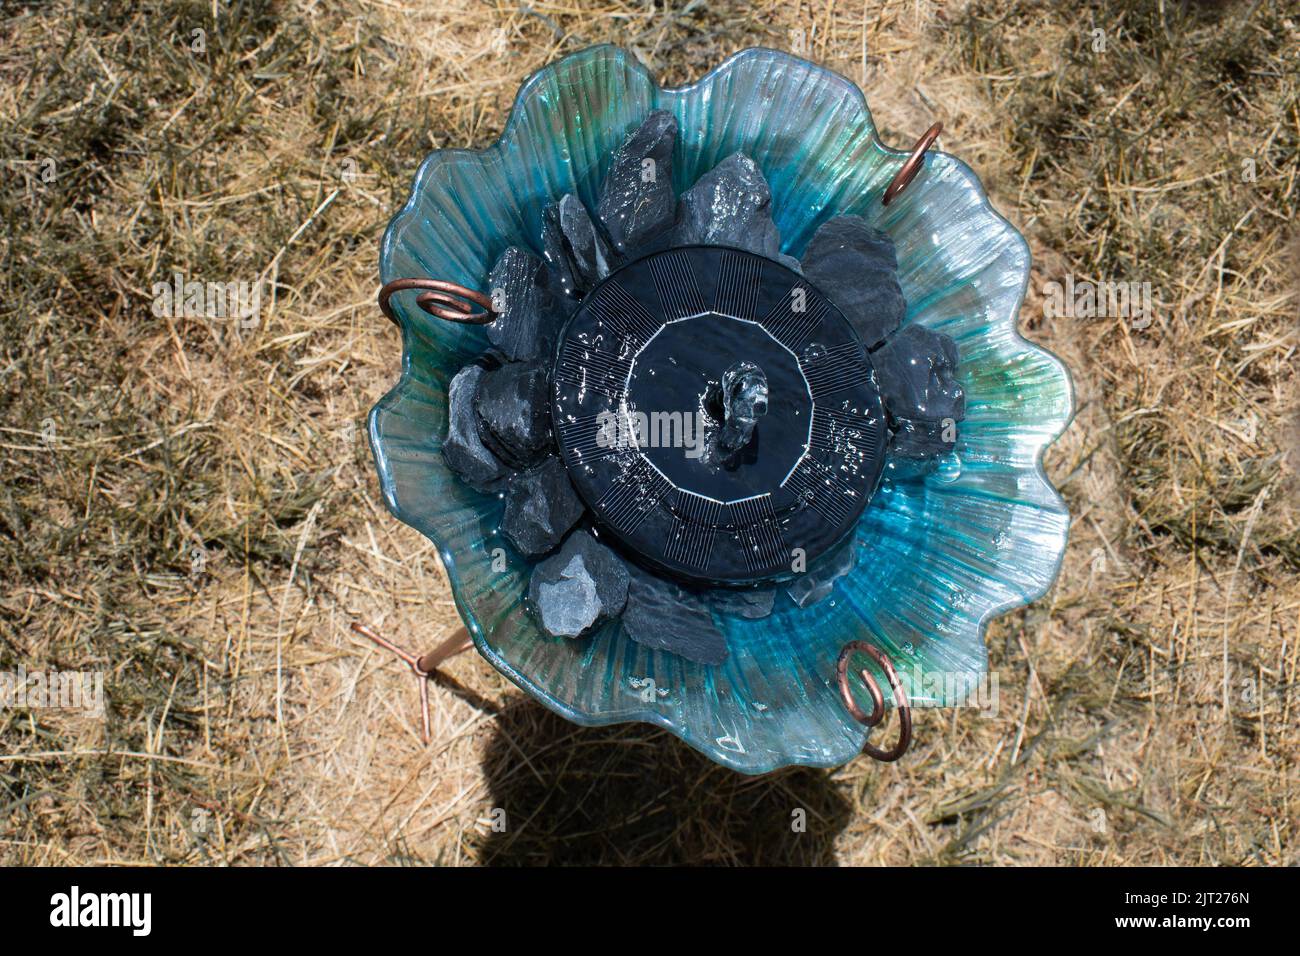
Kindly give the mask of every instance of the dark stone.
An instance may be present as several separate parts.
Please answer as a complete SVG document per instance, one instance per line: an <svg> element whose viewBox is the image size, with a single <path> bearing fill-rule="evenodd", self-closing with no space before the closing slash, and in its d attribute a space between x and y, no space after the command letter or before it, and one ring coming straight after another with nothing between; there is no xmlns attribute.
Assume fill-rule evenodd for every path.
<svg viewBox="0 0 1300 956"><path fill-rule="evenodd" d="M546 367L540 362L508 363L485 373L480 380L474 400L474 408L478 421L478 432L485 446L512 468L525 468L539 462L551 450L550 416Z"/></svg>
<svg viewBox="0 0 1300 956"><path fill-rule="evenodd" d="M543 213L543 254L559 291L572 299L579 299L611 271L612 254L605 239L591 219L585 207L575 194L566 194L560 201L546 207Z"/></svg>
<svg viewBox="0 0 1300 956"><path fill-rule="evenodd" d="M557 547L564 536L582 517L584 506L572 486L566 469L557 457L551 455L537 468L516 474L509 480L504 513L500 529L517 551L530 558L540 557Z"/></svg>
<svg viewBox="0 0 1300 956"><path fill-rule="evenodd" d="M756 590L727 590L719 589L710 593L710 600L714 608L720 613L752 620L761 619L770 615L774 608L776 592L770 589Z"/></svg>
<svg viewBox="0 0 1300 956"><path fill-rule="evenodd" d="M673 225L676 205L672 182L672 158L677 129L676 119L665 110L654 110L616 153L603 185L597 212L616 250L623 254L649 252ZM653 167L646 169L646 159L653 161Z"/></svg>
<svg viewBox="0 0 1300 956"><path fill-rule="evenodd" d="M506 472L505 465L482 443L478 430L478 423L474 408L474 401L485 370L480 365L474 364L464 368L453 377L448 387L448 430L442 449L444 459L453 472L469 485L481 491L489 491Z"/></svg>
<svg viewBox="0 0 1300 956"><path fill-rule="evenodd" d="M885 406L895 429L891 446L896 453L909 457L941 456L952 450L956 439L956 424L965 417L964 389L954 378L958 363L958 349L951 337L916 325L908 325L888 339L872 356Z"/></svg>
<svg viewBox="0 0 1300 956"><path fill-rule="evenodd" d="M489 295L504 302L504 311L485 328L489 340L509 361L526 361L540 358L549 359L553 350L560 323L556 304L548 289L546 268L542 261L525 249L510 247L499 257L489 276Z"/></svg>
<svg viewBox="0 0 1300 956"><path fill-rule="evenodd" d="M643 646L672 653L691 661L711 665L721 664L727 657L728 651L724 638L714 623L709 607L702 598L674 583L633 567L628 592L627 605L622 618L623 627L630 638Z"/></svg>
<svg viewBox="0 0 1300 956"><path fill-rule="evenodd" d="M951 423L903 419L894 419L894 428L889 445L889 455L910 459L931 459L944 456L953 450L958 435L954 419Z"/></svg>
<svg viewBox="0 0 1300 956"><path fill-rule="evenodd" d="M894 243L887 234L871 226L862 217L847 215L830 219L820 227L807 247L802 260L804 276L826 295L854 326L868 349L873 348L899 328L904 320L906 305L897 277L897 263Z"/></svg>
<svg viewBox="0 0 1300 956"><path fill-rule="evenodd" d="M823 600L831 594L836 581L853 570L856 560L855 543L852 539L831 553L825 555L786 588L788 594L798 607L805 608Z"/></svg>
<svg viewBox="0 0 1300 956"><path fill-rule="evenodd" d="M772 258L780 256L780 237L772 218L770 189L754 161L743 154L737 153L730 156L702 176L678 201L672 245L705 244L720 244L748 250Z"/></svg>
<svg viewBox="0 0 1300 956"><path fill-rule="evenodd" d="M615 554L585 531L579 530L570 535L558 553L538 563L533 570L529 587L529 607L544 631L552 636L574 638L587 634L622 611L628 597L629 577L627 568Z"/></svg>

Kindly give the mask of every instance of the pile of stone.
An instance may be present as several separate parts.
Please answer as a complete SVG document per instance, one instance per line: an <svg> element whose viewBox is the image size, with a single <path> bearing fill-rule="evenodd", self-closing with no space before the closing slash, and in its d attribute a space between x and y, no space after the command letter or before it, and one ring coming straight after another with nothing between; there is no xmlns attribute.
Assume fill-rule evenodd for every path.
<svg viewBox="0 0 1300 956"><path fill-rule="evenodd" d="M678 124L669 112L653 111L616 152L594 215L571 193L544 209L540 257L521 247L509 247L496 261L488 281L500 305L498 317L485 328L492 349L454 376L448 388L448 427L442 451L448 465L469 487L505 498L500 533L521 556L534 561L526 604L544 633L561 638L580 639L617 620L632 641L704 664L721 664L728 655L718 616L758 619L773 613L779 589L696 591L631 564L599 539L557 453L550 422L550 377L554 352L563 323L587 293L624 262L676 245L715 244L741 248L776 260L801 273L833 302L858 332L875 368L891 431L890 453L913 460L932 460L951 451L964 410L964 393L955 380L958 348L950 337L904 322L906 305L898 280L895 246L889 236L855 215L831 218L815 233L801 261L782 254L768 185L754 161L740 152L726 158L678 197L672 187L672 162ZM854 567L854 547L850 541L782 589L797 608L828 598L836 582ZM766 407L766 383L742 368L726 383L720 399L745 410L735 418L741 430Z"/></svg>

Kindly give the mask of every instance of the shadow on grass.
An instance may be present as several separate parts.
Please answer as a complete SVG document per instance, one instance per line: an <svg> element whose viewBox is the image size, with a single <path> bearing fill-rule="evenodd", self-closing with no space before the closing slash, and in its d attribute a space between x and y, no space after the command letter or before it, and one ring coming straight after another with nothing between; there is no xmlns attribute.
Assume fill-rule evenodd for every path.
<svg viewBox="0 0 1300 956"><path fill-rule="evenodd" d="M834 787L827 771L796 767L760 777L745 776L712 763L668 733L637 724L592 729L571 724L530 699L517 698L498 713L484 762L496 830L484 825L466 836L480 862L487 865L704 864L761 865L835 865L833 843L850 819L851 805Z"/></svg>

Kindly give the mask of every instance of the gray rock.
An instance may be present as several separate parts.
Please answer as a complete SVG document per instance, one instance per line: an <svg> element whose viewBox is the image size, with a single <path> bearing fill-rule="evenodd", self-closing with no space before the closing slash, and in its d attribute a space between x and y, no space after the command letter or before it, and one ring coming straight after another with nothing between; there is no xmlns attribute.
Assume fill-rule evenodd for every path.
<svg viewBox="0 0 1300 956"><path fill-rule="evenodd" d="M803 256L803 273L845 316L857 330L867 348L873 348L899 328L904 320L906 305L897 277L897 263L894 243L887 234L871 226L862 217L847 215L830 219L820 227L809 244Z"/></svg>
<svg viewBox="0 0 1300 956"><path fill-rule="evenodd" d="M710 593L709 597L714 609L720 613L752 620L761 619L770 615L774 608L776 594L775 590L767 589L731 590L719 589Z"/></svg>
<svg viewBox="0 0 1300 956"><path fill-rule="evenodd" d="M943 455L952 450L956 439L956 424L965 417L964 389L954 378L958 363L958 349L951 337L916 325L908 325L888 339L872 356L885 406L895 430L890 446L897 454L913 458Z"/></svg>
<svg viewBox="0 0 1300 956"><path fill-rule="evenodd" d="M627 568L615 554L585 531L579 530L570 535L558 553L538 563L533 570L529 586L528 605L543 630L551 636L574 638L587 634L623 611L628 595L629 579Z"/></svg>
<svg viewBox="0 0 1300 956"><path fill-rule="evenodd" d="M753 160L740 152L728 157L699 179L679 200L672 238L672 245L717 244L736 247L772 258L780 256L780 237L772 218L771 197L768 185Z"/></svg>
<svg viewBox="0 0 1300 956"><path fill-rule="evenodd" d="M500 529L517 551L530 558L540 557L554 549L583 515L584 507L573 488L566 470L558 457L550 456L535 468L517 474L509 479L504 513Z"/></svg>
<svg viewBox="0 0 1300 956"><path fill-rule="evenodd" d="M512 468L525 468L538 463L551 450L550 414L546 366L539 362L509 363L485 373L479 382L474 401L479 436L490 451Z"/></svg>
<svg viewBox="0 0 1300 956"><path fill-rule="evenodd" d="M469 485L481 491L490 490L506 472L505 466L481 441L478 431L478 421L474 411L474 402L481 380L485 373L484 368L476 364L465 367L452 378L448 390L448 430L442 449L444 459L453 472Z"/></svg>
<svg viewBox="0 0 1300 956"><path fill-rule="evenodd" d="M566 194L559 202L547 206L543 212L543 254L559 291L570 298L578 299L608 274L611 268L612 254L605 239L591 219L585 207L575 194Z"/></svg>
<svg viewBox="0 0 1300 956"><path fill-rule="evenodd" d="M676 203L672 182L672 158L677 129L676 119L665 110L654 110L617 151L604 182L597 212L616 250L622 254L648 252L673 225ZM646 160L653 161L647 168Z"/></svg>
<svg viewBox="0 0 1300 956"><path fill-rule="evenodd" d="M851 572L855 566L856 556L854 541L850 540L833 552L822 557L786 588L788 594L798 607L805 608L829 597L837 580Z"/></svg>
<svg viewBox="0 0 1300 956"><path fill-rule="evenodd" d="M728 651L724 638L714 623L709 607L702 598L672 582L633 567L628 591L627 604L622 621L624 629L631 639L644 646L673 653L688 660L710 665L721 664L727 657Z"/></svg>
<svg viewBox="0 0 1300 956"><path fill-rule="evenodd" d="M546 268L542 261L526 250L511 246L498 259L489 276L489 290L494 299L499 296L504 302L504 311L485 328L489 340L509 361L525 361L541 358L549 359L559 332L559 313L547 286Z"/></svg>

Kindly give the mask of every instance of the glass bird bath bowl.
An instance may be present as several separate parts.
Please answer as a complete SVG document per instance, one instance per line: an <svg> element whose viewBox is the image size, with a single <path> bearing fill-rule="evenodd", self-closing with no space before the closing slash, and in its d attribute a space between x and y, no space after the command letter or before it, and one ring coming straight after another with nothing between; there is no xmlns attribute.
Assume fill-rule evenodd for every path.
<svg viewBox="0 0 1300 956"><path fill-rule="evenodd" d="M381 246L382 306L402 330L402 377L371 411L368 431L389 510L436 542L470 639L485 659L543 704L580 725L642 721L666 728L720 764L751 774L789 765L838 766L864 750L889 760L902 752L867 739L890 705L955 706L986 674L985 626L991 617L1040 597L1057 575L1069 519L1039 460L1072 414L1070 380L1060 361L1017 335L1016 322L1031 263L1025 240L992 208L971 169L923 141L910 155L881 145L862 93L844 77L778 51L746 49L688 87L661 90L631 54L603 45L546 66L523 84L501 139L486 150L438 150L426 160Z"/></svg>

